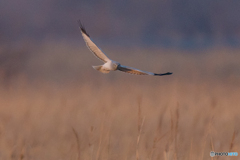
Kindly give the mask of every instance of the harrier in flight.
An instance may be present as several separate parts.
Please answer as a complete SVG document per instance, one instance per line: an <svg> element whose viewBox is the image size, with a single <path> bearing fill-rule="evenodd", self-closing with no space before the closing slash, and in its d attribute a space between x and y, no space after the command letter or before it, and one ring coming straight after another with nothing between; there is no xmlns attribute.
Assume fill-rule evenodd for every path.
<svg viewBox="0 0 240 160"><path fill-rule="evenodd" d="M146 75L159 76L170 75L173 73L169 72L160 74L149 72L143 71L130 67L121 65L121 64L108 58L101 50L101 49L96 46L90 38L89 34L86 31L84 27L79 20L79 27L81 31L81 33L86 44L90 51L98 58L105 63L102 65L97 66L93 66L93 68L103 73L109 73L110 71L114 71L118 70L124 72L137 75Z"/></svg>

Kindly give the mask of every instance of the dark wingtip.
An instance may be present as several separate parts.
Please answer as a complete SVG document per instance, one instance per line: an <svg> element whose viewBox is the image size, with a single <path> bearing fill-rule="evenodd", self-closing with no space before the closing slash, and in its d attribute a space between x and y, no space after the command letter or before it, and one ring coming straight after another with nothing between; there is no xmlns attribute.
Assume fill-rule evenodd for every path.
<svg viewBox="0 0 240 160"><path fill-rule="evenodd" d="M90 37L88 33L86 31L84 25L80 22L82 21L78 20L79 27L81 31L89 37Z"/></svg>
<svg viewBox="0 0 240 160"><path fill-rule="evenodd" d="M154 76L158 76L171 75L173 73L171 72L166 72L168 73L158 74L155 73Z"/></svg>

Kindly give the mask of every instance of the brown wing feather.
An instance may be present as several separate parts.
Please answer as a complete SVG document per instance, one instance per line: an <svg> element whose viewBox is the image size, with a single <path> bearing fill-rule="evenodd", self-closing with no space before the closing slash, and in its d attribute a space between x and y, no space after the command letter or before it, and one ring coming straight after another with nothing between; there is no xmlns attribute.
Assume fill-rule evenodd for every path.
<svg viewBox="0 0 240 160"><path fill-rule="evenodd" d="M127 73L138 75L153 75L153 73L149 72L140 71L140 70L128 67L120 65L116 68L119 70Z"/></svg>
<svg viewBox="0 0 240 160"><path fill-rule="evenodd" d="M131 67L123 66L119 64L117 68L117 70L124 71L122 72L138 75L147 75L158 76L171 75L172 73L170 72L159 74L154 73L150 72L142 71Z"/></svg>
<svg viewBox="0 0 240 160"><path fill-rule="evenodd" d="M91 40L89 35L86 31L84 27L81 23L79 19L79 27L81 31L83 38L87 46L92 53L98 58L104 62L106 62L110 60L103 52L100 48L96 46L92 40Z"/></svg>

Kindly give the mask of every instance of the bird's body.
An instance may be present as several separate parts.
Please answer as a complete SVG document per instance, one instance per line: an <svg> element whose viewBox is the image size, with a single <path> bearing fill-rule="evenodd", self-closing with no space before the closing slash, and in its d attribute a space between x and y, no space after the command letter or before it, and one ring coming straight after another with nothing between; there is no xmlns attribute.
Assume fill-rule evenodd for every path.
<svg viewBox="0 0 240 160"><path fill-rule="evenodd" d="M102 65L97 66L93 66L93 68L103 73L110 73L108 72L113 71L117 70L117 68L119 64L120 63L110 60L108 61Z"/></svg>
<svg viewBox="0 0 240 160"><path fill-rule="evenodd" d="M150 72L143 71L130 67L124 66L119 63L108 58L93 42L90 38L89 34L88 34L83 26L79 20L79 25L83 38L86 43L87 46L92 53L99 59L105 63L102 65L97 66L93 66L93 68L103 73L109 73L110 71L114 71L118 70L124 72L132 74L141 75L149 75L158 76L169 75L173 74L169 72L161 74L158 74Z"/></svg>
<svg viewBox="0 0 240 160"><path fill-rule="evenodd" d="M111 70L109 71L113 71L117 70L117 68L120 63L119 63L115 61L111 60L107 62L102 66L105 68Z"/></svg>

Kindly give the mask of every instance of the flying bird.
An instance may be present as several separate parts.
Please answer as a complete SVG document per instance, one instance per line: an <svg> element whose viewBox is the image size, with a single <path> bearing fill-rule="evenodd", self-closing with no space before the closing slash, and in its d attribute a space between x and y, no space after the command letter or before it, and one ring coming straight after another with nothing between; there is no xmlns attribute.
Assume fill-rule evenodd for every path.
<svg viewBox="0 0 240 160"><path fill-rule="evenodd" d="M170 75L173 73L169 72L160 74L144 71L130 67L121 65L121 64L108 58L101 49L96 46L90 38L89 34L86 31L79 19L79 27L81 31L81 33L86 44L90 51L99 59L105 63L102 65L96 66L92 66L94 69L99 71L103 73L109 73L110 71L114 71L118 70L124 72L137 75L146 75L159 76Z"/></svg>

